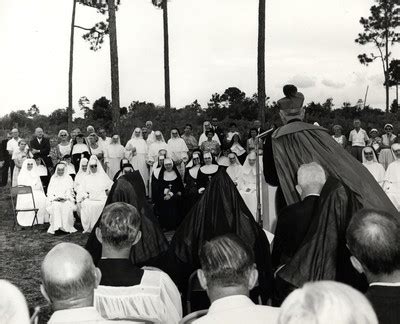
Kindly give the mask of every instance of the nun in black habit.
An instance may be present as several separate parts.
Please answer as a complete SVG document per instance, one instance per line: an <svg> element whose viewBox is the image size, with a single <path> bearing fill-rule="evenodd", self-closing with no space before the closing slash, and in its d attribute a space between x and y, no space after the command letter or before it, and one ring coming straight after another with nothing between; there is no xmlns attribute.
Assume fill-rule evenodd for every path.
<svg viewBox="0 0 400 324"><path fill-rule="evenodd" d="M154 197L153 195L154 207L154 211L158 218L160 224L163 229L170 230L174 230L178 227L182 220L182 214L183 210L182 205L182 196L184 189L182 180L179 172L171 159L166 158L162 167L161 168L157 181L157 190Z"/></svg>
<svg viewBox="0 0 400 324"><path fill-rule="evenodd" d="M233 233L237 235L253 249L255 256L255 260L259 274L259 291L264 302L266 302L272 293L272 271L270 251L270 246L264 230L257 223L237 190L235 185L227 174L225 170L221 169L214 177L201 197L185 218L177 230L171 242L171 252L179 264L180 274L180 290L185 289L188 278L193 271L200 268L199 257L199 251L205 242L217 236L229 233Z"/></svg>

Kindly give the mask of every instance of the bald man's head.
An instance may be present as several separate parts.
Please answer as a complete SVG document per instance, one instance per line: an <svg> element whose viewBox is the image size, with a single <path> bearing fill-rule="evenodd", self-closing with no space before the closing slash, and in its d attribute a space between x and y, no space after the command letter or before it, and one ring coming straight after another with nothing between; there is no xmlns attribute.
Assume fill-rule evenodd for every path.
<svg viewBox="0 0 400 324"><path fill-rule="evenodd" d="M41 271L43 287L48 298L52 304L66 302L73 303L73 301L78 300L85 304L92 303L94 290L100 282L101 275L99 270L94 266L92 258L88 252L83 248L75 244L69 243L60 243L48 252L42 264Z"/></svg>
<svg viewBox="0 0 400 324"><path fill-rule="evenodd" d="M21 292L15 286L8 282L4 280L0 280L0 322L4 324L10 324L14 323L23 324L29 324L29 313L27 304L25 298Z"/></svg>

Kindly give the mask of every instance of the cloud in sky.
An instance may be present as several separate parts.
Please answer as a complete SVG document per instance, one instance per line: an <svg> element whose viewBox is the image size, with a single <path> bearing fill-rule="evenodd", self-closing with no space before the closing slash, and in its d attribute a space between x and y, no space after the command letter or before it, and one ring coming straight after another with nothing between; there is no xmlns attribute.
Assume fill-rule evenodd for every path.
<svg viewBox="0 0 400 324"><path fill-rule="evenodd" d="M373 1L357 0L305 0L300 1L282 0L268 2L266 22L266 90L272 101L282 97L282 86L289 81L302 88L307 101L324 101L333 95L336 102L354 101L363 96L366 86L370 85L369 99L383 108L385 96L383 88L373 76L381 73L381 67L378 63L365 67L358 62L357 54L371 49L359 47L354 41L361 29L359 18L368 14ZM249 96L257 91L257 28L258 0L174 0L169 2L171 105L180 108L197 99L202 106L206 105L212 93L220 93L230 86L237 86ZM10 1L0 0L0 38L2 42L2 50L0 54L0 116L17 109L26 109L37 103L42 113L48 114L54 109L66 107L68 100L68 65L71 1L65 0L14 0ZM122 1L117 17L121 106L128 106L134 99L163 105L164 100L162 11L155 9L150 0L130 1ZM74 70L74 109L78 110L78 98L85 95L93 102L101 96L111 97L109 50L107 37L103 50L92 52L82 38L83 31L77 29L75 37ZM76 24L89 28L104 17L92 9L78 6ZM320 82L324 79L338 84L341 79L346 81L346 87L329 87ZM395 47L392 57L398 57L400 52ZM329 11L329 21L325 18Z"/></svg>
<svg viewBox="0 0 400 324"><path fill-rule="evenodd" d="M328 79L324 79L320 82L327 87L337 89L341 89L345 87L345 83L341 82L336 82L332 80Z"/></svg>
<svg viewBox="0 0 400 324"><path fill-rule="evenodd" d="M315 86L316 84L316 78L305 75L295 75L286 82L289 84L293 84L295 85L299 88L310 88Z"/></svg>

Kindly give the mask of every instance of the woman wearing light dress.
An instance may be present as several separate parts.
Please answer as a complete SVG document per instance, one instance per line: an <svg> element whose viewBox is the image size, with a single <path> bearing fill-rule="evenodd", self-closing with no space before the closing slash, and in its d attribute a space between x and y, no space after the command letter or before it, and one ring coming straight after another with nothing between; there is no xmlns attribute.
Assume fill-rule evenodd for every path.
<svg viewBox="0 0 400 324"><path fill-rule="evenodd" d="M62 158L66 155L70 155L71 153L71 143L69 139L68 138L68 132L65 130L60 130L58 134L59 140L60 138L60 143L58 144L58 148Z"/></svg>
<svg viewBox="0 0 400 324"><path fill-rule="evenodd" d="M379 162L384 166L385 170L387 169L390 163L392 163L395 159L392 149L391 149L397 138L393 133L393 125L389 124L384 125L384 129L386 133L382 135L382 142L380 151L379 156Z"/></svg>
<svg viewBox="0 0 400 324"><path fill-rule="evenodd" d="M111 141L107 146L106 144L105 153L105 159L104 159L108 176L112 179L113 179L116 174L120 169L120 163L123 158L124 158L125 154L125 148L121 144L119 135L114 135L112 136Z"/></svg>
<svg viewBox="0 0 400 324"><path fill-rule="evenodd" d="M12 182L12 187L17 186L18 182L18 176L21 169L24 161L28 158L32 158L33 156L29 150L26 140L22 139L20 139L18 143L18 149L14 150L12 155L12 159L14 162L14 166Z"/></svg>

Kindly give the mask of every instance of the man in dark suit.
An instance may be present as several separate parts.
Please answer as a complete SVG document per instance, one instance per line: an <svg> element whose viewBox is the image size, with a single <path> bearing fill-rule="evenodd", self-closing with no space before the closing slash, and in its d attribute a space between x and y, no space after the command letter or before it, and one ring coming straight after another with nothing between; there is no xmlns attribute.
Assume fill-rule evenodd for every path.
<svg viewBox="0 0 400 324"><path fill-rule="evenodd" d="M12 138L11 133L7 133L7 138L1 141L0 146L0 187L6 186L8 181L8 171L10 167L11 156L10 156L8 151L7 150L7 145L8 141Z"/></svg>
<svg viewBox="0 0 400 324"><path fill-rule="evenodd" d="M211 123L211 128L218 137L220 141L221 145L225 142L225 135L224 131L218 124L218 119L216 118L212 118Z"/></svg>
<svg viewBox="0 0 400 324"><path fill-rule="evenodd" d="M35 131L35 136L30 142L30 147L33 154L42 158L47 168L51 168L52 166L52 162L50 156L49 158L50 148L50 143L49 139L44 137L44 133L42 128L36 128Z"/></svg>
<svg viewBox="0 0 400 324"><path fill-rule="evenodd" d="M272 263L276 275L288 263L298 250L309 229L313 214L318 202L319 196L326 181L325 173L322 167L318 164L314 162L300 166L297 175L298 184L296 188L302 200L299 202L285 207L278 216L277 225L275 233L272 255ZM284 281L276 276L276 304L279 304L290 292L294 287Z"/></svg>
<svg viewBox="0 0 400 324"><path fill-rule="evenodd" d="M353 265L357 271L366 275L369 285L366 295L370 301L377 315L380 324L391 324L400 323L400 221L397 216L391 214L370 209L364 209L355 214L352 218L348 227L346 236L349 249L352 255L350 259Z"/></svg>

